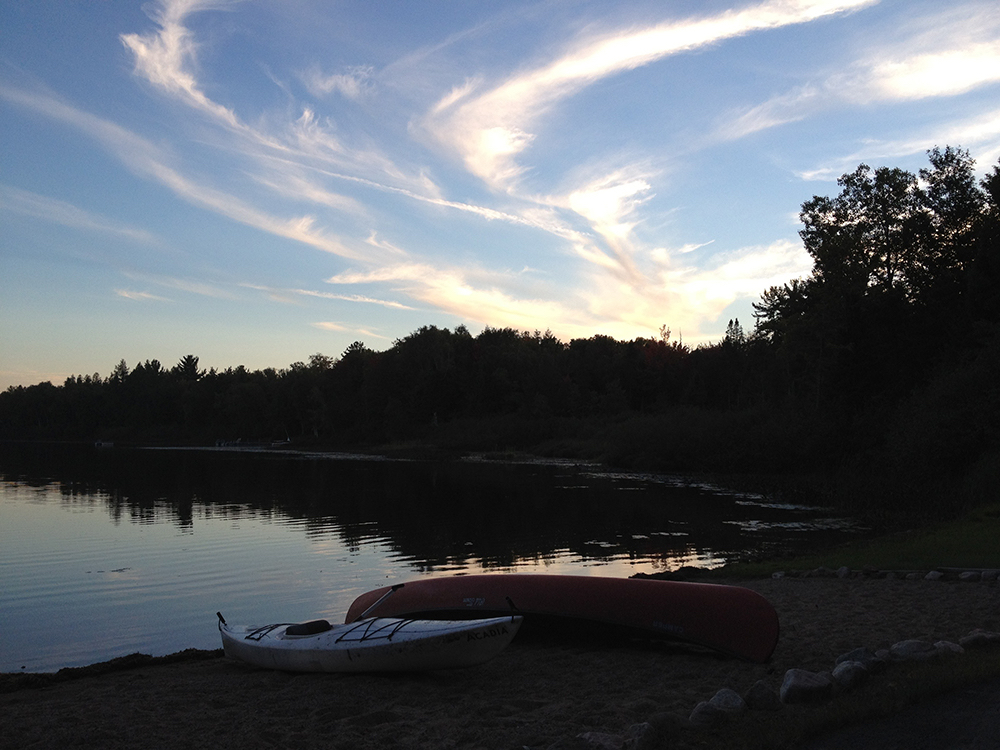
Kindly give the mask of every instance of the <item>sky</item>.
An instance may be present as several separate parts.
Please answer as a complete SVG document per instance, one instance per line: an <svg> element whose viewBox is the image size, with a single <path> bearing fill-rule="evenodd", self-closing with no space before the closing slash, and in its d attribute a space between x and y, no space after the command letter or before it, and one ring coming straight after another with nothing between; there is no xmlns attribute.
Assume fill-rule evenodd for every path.
<svg viewBox="0 0 1000 750"><path fill-rule="evenodd" d="M355 340L380 351L424 326L550 331L563 341L603 334L622 340L658 337L663 326L689 346L721 340L731 318L753 327L752 305L767 288L808 274L812 265L798 237L801 203L838 192L836 178L862 164L920 170L929 148L949 145L969 149L982 176L1000 159L1000 16L994 0L750 0L359 1L351 0L6 0L0 4L0 389L100 372L157 358L166 368L192 353L203 367L283 368L319 353L336 358Z"/></svg>

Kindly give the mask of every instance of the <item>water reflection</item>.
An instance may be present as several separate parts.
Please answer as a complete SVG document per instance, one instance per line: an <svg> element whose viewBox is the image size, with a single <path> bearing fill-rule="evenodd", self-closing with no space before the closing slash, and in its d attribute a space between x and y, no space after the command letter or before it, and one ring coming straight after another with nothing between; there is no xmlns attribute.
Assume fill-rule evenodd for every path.
<svg viewBox="0 0 1000 750"><path fill-rule="evenodd" d="M189 647L217 648L213 613L220 608L239 620L286 621L317 617L342 618L354 597L370 588L421 575L513 569L624 576L691 565L711 568L743 555L778 552L840 541L861 531L851 521L831 517L828 510L673 477L602 471L591 465L536 462L517 464L476 461L442 463L362 460L301 455L205 451L98 449L61 446L6 446L0 453L0 568L7 640L0 669L45 669L90 663L130 652L167 653Z"/></svg>
<svg viewBox="0 0 1000 750"><path fill-rule="evenodd" d="M66 506L105 507L113 523L172 524L183 533L193 533L196 518L238 520L246 517L290 526L314 541L333 535L351 551L374 539L384 539L395 555L411 561L422 571L469 566L505 569L569 553L585 561L624 559L648 562L654 569L689 564L712 566L761 549L794 548L859 532L850 519L832 518L822 508L771 502L764 496L658 475L601 471L590 465L536 462L516 464L476 461L441 463L330 459L313 455L161 450L81 450L49 446L11 451L0 463L4 476L26 482L56 481Z"/></svg>

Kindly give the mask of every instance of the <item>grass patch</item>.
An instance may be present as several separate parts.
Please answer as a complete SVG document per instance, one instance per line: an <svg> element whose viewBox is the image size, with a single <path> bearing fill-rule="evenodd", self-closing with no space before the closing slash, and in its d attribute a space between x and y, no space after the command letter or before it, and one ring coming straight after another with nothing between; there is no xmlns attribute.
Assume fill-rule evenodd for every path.
<svg viewBox="0 0 1000 750"><path fill-rule="evenodd" d="M783 559L731 564L715 571L715 575L751 577L765 575L782 570L808 570L820 567L837 568L844 566L855 569L906 570L928 570L936 568L1000 568L1000 504L991 504L976 509L955 520L940 523L926 528L896 533L872 539L854 541L816 554Z"/></svg>

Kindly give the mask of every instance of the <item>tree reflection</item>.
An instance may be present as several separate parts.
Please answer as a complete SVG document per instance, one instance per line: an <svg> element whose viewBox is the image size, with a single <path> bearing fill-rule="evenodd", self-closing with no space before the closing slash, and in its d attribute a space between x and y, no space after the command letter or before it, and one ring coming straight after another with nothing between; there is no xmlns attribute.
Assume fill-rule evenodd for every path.
<svg viewBox="0 0 1000 750"><path fill-rule="evenodd" d="M624 475L597 471L589 466L529 464L350 460L230 451L130 450L100 451L67 447L22 447L0 458L0 472L12 479L45 476L59 483L63 498L100 498L113 523L171 523L184 533L197 533L199 519L266 519L295 527L316 543L331 536L352 554L377 541L390 555L408 560L419 571L469 568L501 569L532 565L568 555L586 561L630 560L666 570L686 565L706 567L765 550L797 548L821 536L832 542L858 531L833 522L816 523L825 513L806 506L776 506L765 501L748 502L742 495L710 487L666 481L653 475Z"/></svg>

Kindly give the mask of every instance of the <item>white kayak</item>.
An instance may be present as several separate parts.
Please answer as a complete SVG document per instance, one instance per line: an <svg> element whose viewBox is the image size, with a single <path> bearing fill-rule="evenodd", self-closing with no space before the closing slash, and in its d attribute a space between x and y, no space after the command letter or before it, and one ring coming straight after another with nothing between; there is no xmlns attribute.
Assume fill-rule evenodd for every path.
<svg viewBox="0 0 1000 750"><path fill-rule="evenodd" d="M471 620L418 620L402 618L371 618L344 625L332 625L325 620L296 624L277 624L255 627L229 625L219 613L219 627L226 656L261 667L298 672L376 672L421 671L472 666L490 660L506 647L517 633L522 621L520 615Z"/></svg>

